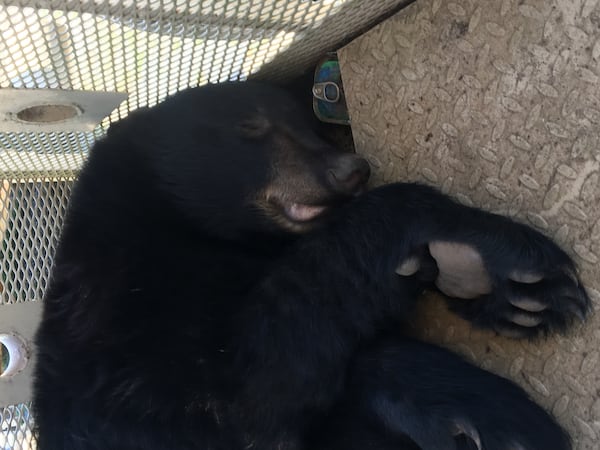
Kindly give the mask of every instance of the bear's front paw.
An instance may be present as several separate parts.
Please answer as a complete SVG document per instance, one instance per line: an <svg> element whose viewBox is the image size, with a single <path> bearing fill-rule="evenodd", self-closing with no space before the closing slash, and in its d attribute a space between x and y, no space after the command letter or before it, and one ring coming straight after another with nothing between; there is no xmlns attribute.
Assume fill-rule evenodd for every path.
<svg viewBox="0 0 600 450"><path fill-rule="evenodd" d="M428 273L431 280L439 290L451 299L450 303L453 310L479 326L492 329L509 337L531 337L555 331L564 331L573 321L585 319L590 307L590 300L578 276L573 260L552 241L529 227L500 219L497 230L461 235L455 238L431 240L426 247L427 252L419 251L399 263L397 273L406 276ZM432 260L437 270L431 271Z"/></svg>

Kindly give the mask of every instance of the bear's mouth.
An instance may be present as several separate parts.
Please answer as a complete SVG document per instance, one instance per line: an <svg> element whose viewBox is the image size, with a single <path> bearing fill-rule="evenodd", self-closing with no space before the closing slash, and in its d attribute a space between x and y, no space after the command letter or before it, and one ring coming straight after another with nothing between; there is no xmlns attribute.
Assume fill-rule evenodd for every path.
<svg viewBox="0 0 600 450"><path fill-rule="evenodd" d="M294 202L290 202L290 203L283 205L283 210L287 218L295 222L300 222L300 223L312 221L320 216L327 210L327 206L321 205L312 205Z"/></svg>
<svg viewBox="0 0 600 450"><path fill-rule="evenodd" d="M323 203L305 203L301 201L295 201L291 199L284 199L273 196L268 196L267 199L268 208L274 216L284 220L289 225L301 225L308 224L319 219L323 215L330 209L330 205Z"/></svg>

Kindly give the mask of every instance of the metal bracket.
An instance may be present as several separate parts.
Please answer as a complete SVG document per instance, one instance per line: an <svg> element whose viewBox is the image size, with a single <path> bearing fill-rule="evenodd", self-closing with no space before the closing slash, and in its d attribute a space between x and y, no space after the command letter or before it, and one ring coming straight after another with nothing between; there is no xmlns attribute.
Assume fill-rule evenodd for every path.
<svg viewBox="0 0 600 450"><path fill-rule="evenodd" d="M7 357L14 359L3 365L4 373L0 375L0 406L6 406L30 401L32 396L33 368L35 364L34 339L42 315L42 301L30 301L21 303L4 305L0 306L0 340L3 346L3 352L8 352Z"/></svg>

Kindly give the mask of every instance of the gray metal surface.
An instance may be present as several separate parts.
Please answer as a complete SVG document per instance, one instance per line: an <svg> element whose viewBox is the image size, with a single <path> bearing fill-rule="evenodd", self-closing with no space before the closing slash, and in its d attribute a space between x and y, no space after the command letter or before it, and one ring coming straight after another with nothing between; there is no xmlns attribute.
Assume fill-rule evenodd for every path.
<svg viewBox="0 0 600 450"><path fill-rule="evenodd" d="M578 262L597 311L600 305L600 80L600 1L590 0L420 0L339 51L357 151L368 155L376 169L377 181L416 180L435 185L465 202L515 217L554 237ZM423 302L419 319L415 323L415 334L458 351L483 366L517 381L539 402L552 411L575 437L577 450L596 450L600 448L600 318L596 313L584 327L573 330L569 335L535 343L513 341L476 330L447 312L440 300L430 297Z"/></svg>
<svg viewBox="0 0 600 450"><path fill-rule="evenodd" d="M93 131L100 123L106 117L128 97L126 93L95 91L79 91L55 89L21 89L1 88L0 93L0 132L48 132ZM60 109L55 107L67 107L71 115L60 114ZM32 110L32 108L37 108L36 114L22 114Z"/></svg>

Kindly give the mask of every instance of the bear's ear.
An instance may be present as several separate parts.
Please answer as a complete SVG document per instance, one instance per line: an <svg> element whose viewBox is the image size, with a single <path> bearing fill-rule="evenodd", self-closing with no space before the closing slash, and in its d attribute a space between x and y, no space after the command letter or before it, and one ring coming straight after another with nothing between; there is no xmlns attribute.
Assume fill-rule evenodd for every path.
<svg viewBox="0 0 600 450"><path fill-rule="evenodd" d="M272 126L270 121L264 115L259 112L254 117L246 119L239 123L236 127L237 131L244 137L252 139L256 139L261 138L268 134Z"/></svg>

